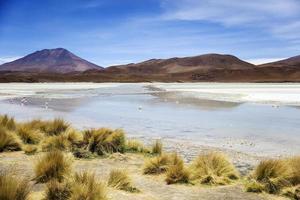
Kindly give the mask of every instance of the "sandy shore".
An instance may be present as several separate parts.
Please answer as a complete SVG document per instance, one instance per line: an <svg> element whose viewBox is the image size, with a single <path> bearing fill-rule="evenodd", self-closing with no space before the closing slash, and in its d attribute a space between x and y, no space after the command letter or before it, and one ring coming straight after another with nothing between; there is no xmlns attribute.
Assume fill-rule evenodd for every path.
<svg viewBox="0 0 300 200"><path fill-rule="evenodd" d="M86 170L90 172L95 172L97 179L107 182L109 171L116 168L126 170L129 174L133 181L133 184L142 192L138 193L130 193L110 188L108 190L108 195L111 200L121 200L119 199L128 200L178 200L220 200L278 200L283 198L265 194L258 195L253 193L249 193L245 192L242 184L238 183L233 185L213 187L194 185L168 185L165 183L163 175L157 176L142 175L142 168L144 161L143 156L135 154L127 154L123 155L119 154L114 154L107 158L97 158L90 160L76 160L73 162L74 170L79 171ZM21 152L12 152L8 153L0 153L0 167L1 169L13 167L20 175L31 178L35 175L33 170L35 161L39 155L28 156ZM32 198L35 200L41 200L43 197L43 192L46 185L38 184L33 185L33 191Z"/></svg>

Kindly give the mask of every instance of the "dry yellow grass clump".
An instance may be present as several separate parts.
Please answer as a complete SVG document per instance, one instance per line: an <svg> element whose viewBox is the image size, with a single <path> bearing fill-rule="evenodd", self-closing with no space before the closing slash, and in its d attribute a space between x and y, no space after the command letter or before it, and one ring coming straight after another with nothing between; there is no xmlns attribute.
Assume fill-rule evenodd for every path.
<svg viewBox="0 0 300 200"><path fill-rule="evenodd" d="M128 174L125 170L117 169L115 169L111 171L109 175L108 185L117 189L126 191L131 192L137 192L140 191L136 188L132 186L132 182Z"/></svg>
<svg viewBox="0 0 300 200"><path fill-rule="evenodd" d="M255 169L252 175L251 176L252 180L246 186L246 190L251 192L252 191L258 192L265 191L269 193L275 194L280 192L282 188L286 187L290 185L290 180L292 176L292 172L287 162L283 160L275 160L269 159L271 160L266 160L261 162ZM256 189L260 187L260 190Z"/></svg>
<svg viewBox="0 0 300 200"><path fill-rule="evenodd" d="M150 151L147 147L145 147L143 143L137 140L134 140L130 139L132 140L127 140L126 142L125 149L126 147L126 152L139 153L151 153L151 149Z"/></svg>
<svg viewBox="0 0 300 200"><path fill-rule="evenodd" d="M58 118L55 119L50 121L40 121L40 130L44 132L48 135L52 136L54 135L58 135L64 132L68 129L70 125L62 119Z"/></svg>
<svg viewBox="0 0 300 200"><path fill-rule="evenodd" d="M202 184L215 185L225 185L230 183L234 180L238 179L239 176L237 171L233 165L224 154L215 152L209 152L211 153L206 153L199 156L196 159L193 163L191 167L192 177L193 180L198 181Z"/></svg>
<svg viewBox="0 0 300 200"><path fill-rule="evenodd" d="M18 126L16 132L17 134L21 139L24 143L29 144L37 144L41 141L44 136L40 131L29 126L25 124L23 125Z"/></svg>
<svg viewBox="0 0 300 200"><path fill-rule="evenodd" d="M58 180L52 180L48 182L47 185L45 193L45 196L44 200L66 200L70 199L71 193L71 184L68 182L61 182L63 183L56 181Z"/></svg>
<svg viewBox="0 0 300 200"><path fill-rule="evenodd" d="M99 155L104 155L110 153L117 152L121 152L122 154L125 150L125 135L123 131L119 129L115 130L104 128L100 128L102 129L96 129L88 130L84 132L84 140L87 144L88 145L88 149L93 153L97 153Z"/></svg>
<svg viewBox="0 0 300 200"><path fill-rule="evenodd" d="M162 154L162 155L151 158L150 158L145 162L143 172L145 174L159 174L163 173L167 171L168 165L170 162L170 156L166 154Z"/></svg>
<svg viewBox="0 0 300 200"><path fill-rule="evenodd" d="M10 131L4 128L0 127L0 152L7 151L16 151L21 150L21 146L22 142Z"/></svg>
<svg viewBox="0 0 300 200"><path fill-rule="evenodd" d="M7 128L5 129L11 130L15 130L16 126L17 126L15 121L14 118L10 117L7 115L0 115L0 127Z"/></svg>
<svg viewBox="0 0 300 200"><path fill-rule="evenodd" d="M50 180L55 179L61 182L71 170L72 159L66 155L62 152L57 150L53 151L51 151L46 153L39 158L35 166L35 178L36 182L39 182L44 183L49 181Z"/></svg>
<svg viewBox="0 0 300 200"><path fill-rule="evenodd" d="M282 194L291 198L296 199L300 197L300 187L299 189L300 181L300 156L284 159L272 159L263 161L257 166L246 184L246 190L249 192L262 192L264 191L268 193L275 194Z"/></svg>
<svg viewBox="0 0 300 200"><path fill-rule="evenodd" d="M30 190L31 186L29 185L29 181L25 179L20 179L20 177L18 177L14 176L11 172L4 171L1 171L0 174L0 199L3 200L28 200L29 198Z"/></svg>
<svg viewBox="0 0 300 200"><path fill-rule="evenodd" d="M294 185L296 185L300 184L300 156L296 156L294 157L293 157L287 160L289 166L291 167L292 173L291 183Z"/></svg>
<svg viewBox="0 0 300 200"><path fill-rule="evenodd" d="M72 191L71 195L70 200L107 200L107 190L105 184L102 183L96 180L95 175L91 173L85 172L80 172L82 173L77 173L75 174L72 186Z"/></svg>
<svg viewBox="0 0 300 200"><path fill-rule="evenodd" d="M173 158L170 160L172 161L167 169L166 178L166 180L167 184L182 183L188 183L190 179L190 171L184 167L184 163L181 157L176 153L174 155L173 153Z"/></svg>
<svg viewBox="0 0 300 200"><path fill-rule="evenodd" d="M152 149L151 153L154 154L156 154L161 155L163 151L163 145L161 141L162 140L156 140L154 144L152 145Z"/></svg>

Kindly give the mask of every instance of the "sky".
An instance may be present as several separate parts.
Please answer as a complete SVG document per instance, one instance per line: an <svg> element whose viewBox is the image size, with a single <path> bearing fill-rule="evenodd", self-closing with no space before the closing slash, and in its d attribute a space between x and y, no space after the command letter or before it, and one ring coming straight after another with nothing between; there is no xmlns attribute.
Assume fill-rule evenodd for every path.
<svg viewBox="0 0 300 200"><path fill-rule="evenodd" d="M21 57L38 50L56 48L60 47L65 48L83 58L102 66L132 63L154 58L162 58L192 56L209 53L232 54L244 60L254 63L262 63L300 55L300 0L251 0L246 1L240 0L0 0L0 63L7 62Z"/></svg>

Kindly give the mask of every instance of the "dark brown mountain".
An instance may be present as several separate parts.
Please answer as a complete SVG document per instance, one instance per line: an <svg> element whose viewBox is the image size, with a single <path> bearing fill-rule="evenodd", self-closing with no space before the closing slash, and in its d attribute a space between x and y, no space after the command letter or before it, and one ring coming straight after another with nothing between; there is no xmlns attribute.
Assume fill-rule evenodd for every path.
<svg viewBox="0 0 300 200"><path fill-rule="evenodd" d="M98 66L83 59L77 56L65 49L61 48L57 48L55 49L46 49L39 51L37 51L24 57L11 62L0 65L0 71L26 72L52 73L64 73L77 72L81 72L89 70L100 70L104 68Z"/></svg>
<svg viewBox="0 0 300 200"><path fill-rule="evenodd" d="M196 71L201 71L206 72L211 70L230 69L234 70L241 69L250 69L256 66L241 60L236 57L231 55L211 54L199 55L201 56L179 58L161 59L152 59L144 62L133 64L114 66L105 69L106 72L122 73L137 74L171 74L186 73Z"/></svg>
<svg viewBox="0 0 300 200"><path fill-rule="evenodd" d="M300 55L298 56L292 57L287 59L275 62L263 64L258 66L263 67L299 67L300 69Z"/></svg>

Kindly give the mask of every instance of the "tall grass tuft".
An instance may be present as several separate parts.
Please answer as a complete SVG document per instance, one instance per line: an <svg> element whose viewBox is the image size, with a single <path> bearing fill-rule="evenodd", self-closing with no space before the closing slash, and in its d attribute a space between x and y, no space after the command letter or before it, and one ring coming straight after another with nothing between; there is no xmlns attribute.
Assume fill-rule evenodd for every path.
<svg viewBox="0 0 300 200"><path fill-rule="evenodd" d="M160 174L166 172L169 164L170 162L170 156L166 154L162 154L162 155L147 159L144 165L143 172L145 174Z"/></svg>
<svg viewBox="0 0 300 200"><path fill-rule="evenodd" d="M0 174L0 199L3 200L29 200L30 189L31 187L28 180L20 178L15 176L10 172L5 171L1 171Z"/></svg>
<svg viewBox="0 0 300 200"><path fill-rule="evenodd" d="M47 185L45 193L45 197L44 200L69 200L71 195L71 183L70 183L66 181L61 183L56 180L52 180L48 182Z"/></svg>
<svg viewBox="0 0 300 200"><path fill-rule="evenodd" d="M126 143L126 152L139 153L146 153L147 151L147 150L142 142L141 142L137 140L127 140Z"/></svg>
<svg viewBox="0 0 300 200"><path fill-rule="evenodd" d="M257 184L256 184L255 188L258 184L262 185L260 187L265 191L272 194L276 194L280 192L282 188L283 188L290 185L291 184L289 180L290 180L292 176L292 172L287 162L283 160L275 160L269 159L271 160L267 160L260 162L260 163L255 169L252 175L252 177ZM247 191L249 191L253 190L252 186L251 188L248 184Z"/></svg>
<svg viewBox="0 0 300 200"><path fill-rule="evenodd" d="M189 170L184 167L184 163L182 159L182 158L175 153L174 155L173 153L173 157L171 160L170 166L168 167L166 175L166 180L167 184L182 183L188 183L190 178L190 174Z"/></svg>
<svg viewBox="0 0 300 200"><path fill-rule="evenodd" d="M36 123L41 126L39 127L41 131L45 132L48 136L58 135L64 132L68 129L70 125L62 119L58 118L55 119L50 121L47 121Z"/></svg>
<svg viewBox="0 0 300 200"><path fill-rule="evenodd" d="M156 140L154 144L152 145L152 149L151 153L154 154L156 154L161 155L163 151L163 145L161 141L162 140Z"/></svg>
<svg viewBox="0 0 300 200"><path fill-rule="evenodd" d="M233 165L232 165L224 154L215 152L211 152L209 153L203 154L199 156L196 159L193 163L191 167L192 175L192 179L197 181L199 180L201 184L216 185L225 185L230 183L234 180L238 179L239 176L237 171Z"/></svg>
<svg viewBox="0 0 300 200"><path fill-rule="evenodd" d="M288 161L288 165L290 166L292 171L292 175L291 180L290 180L293 185L300 185L300 156L296 156L294 157L293 157L287 160Z"/></svg>
<svg viewBox="0 0 300 200"><path fill-rule="evenodd" d="M131 180L127 172L123 170L117 169L113 170L112 170L109 175L108 185L117 189L126 191L131 192L138 192L138 189L132 186Z"/></svg>
<svg viewBox="0 0 300 200"><path fill-rule="evenodd" d="M62 152L57 150L55 150L46 153L38 159L36 164L35 167L35 181L39 183L44 183L49 181L50 180L55 179L60 182L65 178L67 174L71 171L72 159L66 155Z"/></svg>
<svg viewBox="0 0 300 200"><path fill-rule="evenodd" d="M88 144L88 148L92 153L96 153L99 155L104 155L110 153L119 152L123 153L125 149L125 135L123 131L118 129L117 130L113 130L105 128L100 128L102 129L95 129L89 130L84 132L84 141Z"/></svg>
<svg viewBox="0 0 300 200"><path fill-rule="evenodd" d="M16 131L18 135L24 143L29 144L35 144L39 143L42 138L43 138L43 134L38 130L34 129L31 127L27 125L20 125L17 129Z"/></svg>
<svg viewBox="0 0 300 200"><path fill-rule="evenodd" d="M41 146L43 151L60 150L64 151L65 150L70 150L71 146L72 145L70 141L69 141L67 136L63 134L58 135L50 136L46 138L42 141Z"/></svg>
<svg viewBox="0 0 300 200"><path fill-rule="evenodd" d="M7 115L1 115L0 118L0 128L2 127L7 129L10 130L15 130L16 126L16 122L15 122L14 118L10 117Z"/></svg>
<svg viewBox="0 0 300 200"><path fill-rule="evenodd" d="M0 127L0 152L7 151L17 151L21 150L21 141L11 132L5 129Z"/></svg>
<svg viewBox="0 0 300 200"><path fill-rule="evenodd" d="M95 175L87 172L83 172L79 173L75 173L74 180L72 186L72 191L71 195L70 200L107 200L107 196L106 187L103 183L99 182L95 179Z"/></svg>

